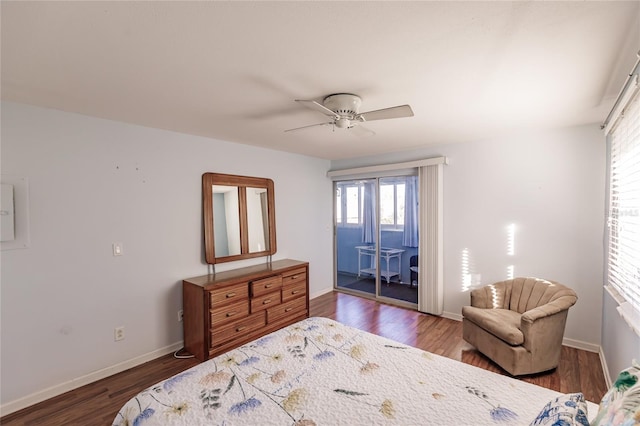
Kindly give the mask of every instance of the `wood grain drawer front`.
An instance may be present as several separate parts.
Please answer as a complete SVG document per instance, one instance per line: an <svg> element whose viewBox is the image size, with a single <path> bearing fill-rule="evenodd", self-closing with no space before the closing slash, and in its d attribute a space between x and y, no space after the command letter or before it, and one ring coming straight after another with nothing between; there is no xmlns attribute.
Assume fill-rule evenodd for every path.
<svg viewBox="0 0 640 426"><path fill-rule="evenodd" d="M247 298L229 305L225 305L211 310L211 327L216 327L224 324L233 321L243 318L249 315L249 302Z"/></svg>
<svg viewBox="0 0 640 426"><path fill-rule="evenodd" d="M281 303L281 295L280 291L270 293L257 297L251 298L251 312L254 313L268 308L277 305Z"/></svg>
<svg viewBox="0 0 640 426"><path fill-rule="evenodd" d="M239 321L227 326L212 330L211 331L211 347L215 347L221 345L259 329L265 326L265 317L263 313L258 315L253 315L243 320Z"/></svg>
<svg viewBox="0 0 640 426"><path fill-rule="evenodd" d="M283 286L291 285L298 282L306 281L307 273L307 268L301 268L283 273Z"/></svg>
<svg viewBox="0 0 640 426"><path fill-rule="evenodd" d="M306 280L302 282L300 282L284 287L282 293L282 302L286 302L293 299L304 296L306 294L307 286Z"/></svg>
<svg viewBox="0 0 640 426"><path fill-rule="evenodd" d="M279 290L282 286L282 278L281 274L276 276L270 277L264 279L256 280L251 282L251 296L254 297L259 296Z"/></svg>
<svg viewBox="0 0 640 426"><path fill-rule="evenodd" d="M281 305L267 309L267 323L271 323L279 318L286 316L293 316L301 313L305 313L306 309L306 298L298 298L289 302L281 304Z"/></svg>
<svg viewBox="0 0 640 426"><path fill-rule="evenodd" d="M210 291L210 304L212 309L215 309L217 305L219 305L222 303L232 303L239 300L244 299L248 299L248 286L246 282L242 283L224 287L219 289L215 289Z"/></svg>

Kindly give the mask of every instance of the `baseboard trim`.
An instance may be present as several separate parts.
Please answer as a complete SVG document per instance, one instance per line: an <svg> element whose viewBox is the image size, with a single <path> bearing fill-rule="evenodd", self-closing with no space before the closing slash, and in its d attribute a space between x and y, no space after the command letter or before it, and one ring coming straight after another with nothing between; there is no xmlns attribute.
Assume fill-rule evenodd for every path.
<svg viewBox="0 0 640 426"><path fill-rule="evenodd" d="M458 321L462 321L462 315L460 314L448 312L445 311L441 316L445 318Z"/></svg>
<svg viewBox="0 0 640 426"><path fill-rule="evenodd" d="M587 351L589 352L600 353L601 349L600 345L598 345L578 340L568 338L564 337L562 344L566 346Z"/></svg>
<svg viewBox="0 0 640 426"><path fill-rule="evenodd" d="M612 379L610 375L604 352L602 347L600 347L599 355L600 359L602 365L601 365L607 389L611 388L613 383Z"/></svg>
<svg viewBox="0 0 640 426"><path fill-rule="evenodd" d="M72 390L105 378L152 360L176 351L183 347L183 342L180 341L170 345L103 369L98 370L88 374L45 389L4 404L0 406L0 417L2 417Z"/></svg>
<svg viewBox="0 0 640 426"><path fill-rule="evenodd" d="M331 292L333 292L333 288L331 287L329 288L327 288L314 293L309 295L310 300Z"/></svg>

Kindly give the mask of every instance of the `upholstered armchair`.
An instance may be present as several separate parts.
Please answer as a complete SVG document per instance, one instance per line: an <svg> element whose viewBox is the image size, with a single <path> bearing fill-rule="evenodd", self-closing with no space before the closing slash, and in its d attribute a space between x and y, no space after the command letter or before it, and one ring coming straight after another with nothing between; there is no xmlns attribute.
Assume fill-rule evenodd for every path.
<svg viewBox="0 0 640 426"><path fill-rule="evenodd" d="M577 300L577 294L571 289L558 283L535 278L524 278L520 277L499 282L471 291L471 306L463 306L463 339L469 343L513 376L537 373L553 369L558 366L568 310Z"/></svg>

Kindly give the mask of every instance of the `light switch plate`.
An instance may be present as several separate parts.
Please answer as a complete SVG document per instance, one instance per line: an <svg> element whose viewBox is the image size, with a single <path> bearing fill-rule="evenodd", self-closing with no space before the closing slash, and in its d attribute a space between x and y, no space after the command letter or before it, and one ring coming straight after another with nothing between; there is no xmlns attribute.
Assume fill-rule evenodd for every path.
<svg viewBox="0 0 640 426"><path fill-rule="evenodd" d="M14 205L14 185L1 183L0 188L0 241L6 242L15 240Z"/></svg>
<svg viewBox="0 0 640 426"><path fill-rule="evenodd" d="M123 254L123 247L122 243L117 243L117 242L112 244L113 256L122 256Z"/></svg>
<svg viewBox="0 0 640 426"><path fill-rule="evenodd" d="M2 185L2 195L3 197L1 210L2 224L2 237L0 243L0 250L26 249L30 246L29 225L29 183L27 177L1 174L0 181ZM13 235L9 232L13 224Z"/></svg>

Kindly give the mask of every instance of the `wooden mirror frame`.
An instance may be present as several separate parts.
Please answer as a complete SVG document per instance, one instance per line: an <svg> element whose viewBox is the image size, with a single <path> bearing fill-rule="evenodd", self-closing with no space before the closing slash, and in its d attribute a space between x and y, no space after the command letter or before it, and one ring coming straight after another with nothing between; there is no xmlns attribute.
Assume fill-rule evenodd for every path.
<svg viewBox="0 0 640 426"><path fill-rule="evenodd" d="M205 253L205 259L208 264L214 264L271 255L276 253L275 199L274 190L274 184L271 179L214 173L203 173L202 178L203 210ZM239 206L240 240L241 254L218 257L215 256L213 193L212 189L213 185L238 186ZM246 188L267 188L267 208L268 212L267 223L269 233L268 238L269 247L264 251L249 252L248 224L247 215Z"/></svg>

